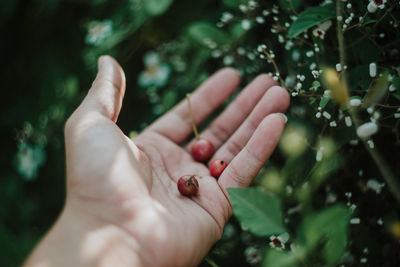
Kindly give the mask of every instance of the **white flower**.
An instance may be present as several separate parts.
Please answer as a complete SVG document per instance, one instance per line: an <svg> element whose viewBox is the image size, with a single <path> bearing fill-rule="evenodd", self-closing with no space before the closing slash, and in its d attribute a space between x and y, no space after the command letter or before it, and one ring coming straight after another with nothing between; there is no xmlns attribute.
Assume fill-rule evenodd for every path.
<svg viewBox="0 0 400 267"><path fill-rule="evenodd" d="M326 20L328 21L323 22L317 26L317 28L313 30L313 35L316 37L320 37L318 38L324 39L326 32L332 25L332 21L330 20Z"/></svg>
<svg viewBox="0 0 400 267"><path fill-rule="evenodd" d="M253 246L248 246L244 252L246 259L246 261L252 265L255 265L261 262L262 259L261 254L259 249Z"/></svg>
<svg viewBox="0 0 400 267"><path fill-rule="evenodd" d="M244 30L249 30L251 27L251 21L247 19L243 20L242 19L241 26Z"/></svg>
<svg viewBox="0 0 400 267"><path fill-rule="evenodd" d="M382 189L385 185L384 183L380 183L376 180L374 179L369 179L366 186L368 186L366 187L374 191L375 191L376 194L380 194Z"/></svg>
<svg viewBox="0 0 400 267"><path fill-rule="evenodd" d="M375 4L374 0L371 0L368 5L367 8L368 12L373 13L375 13L377 11L378 7L376 3Z"/></svg>
<svg viewBox="0 0 400 267"><path fill-rule="evenodd" d="M350 224L360 224L360 220L361 222L360 218L353 218L350 220Z"/></svg>
<svg viewBox="0 0 400 267"><path fill-rule="evenodd" d="M42 166L45 161L45 153L41 147L37 146L31 146L25 142L21 142L18 147L18 151L16 155L16 163L17 171L22 175L28 180L31 180L37 176L39 166Z"/></svg>
<svg viewBox="0 0 400 267"><path fill-rule="evenodd" d="M169 78L170 74L170 68L168 64L160 62L158 54L154 52L147 52L144 56L143 60L145 66L145 70L140 73L138 77L138 84L143 87L148 87L153 86L157 88L165 86Z"/></svg>
<svg viewBox="0 0 400 267"><path fill-rule="evenodd" d="M93 21L89 23L88 28L88 32L85 40L87 44L98 46L99 45L108 37L112 35L113 29L113 22L110 20L106 20L102 21Z"/></svg>
<svg viewBox="0 0 400 267"><path fill-rule="evenodd" d="M374 122L368 122L363 124L357 128L357 135L361 138L366 138L374 134L378 131L378 127L376 123Z"/></svg>
<svg viewBox="0 0 400 267"><path fill-rule="evenodd" d="M272 235L271 237L270 235L270 240L269 244L272 248L276 248L277 250L281 250L285 248L285 243L282 238L281 235L277 236ZM288 234L287 237L286 242L288 239Z"/></svg>

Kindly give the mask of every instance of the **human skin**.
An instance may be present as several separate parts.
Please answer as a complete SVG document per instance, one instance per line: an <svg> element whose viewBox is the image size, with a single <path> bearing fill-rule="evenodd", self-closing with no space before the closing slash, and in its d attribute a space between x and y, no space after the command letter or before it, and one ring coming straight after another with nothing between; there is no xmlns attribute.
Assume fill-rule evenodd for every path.
<svg viewBox="0 0 400 267"><path fill-rule="evenodd" d="M125 78L123 70L114 59L104 55L99 60L97 77L84 100L67 121L65 128L67 190L65 205L57 221L25 262L26 266L195 266L200 263L214 243L220 239L225 225L232 214L232 209L226 189L230 187L247 187L271 155L283 131L285 122L280 113L285 112L289 104L287 91L280 87L267 75L263 74L254 79L234 100L199 136L213 142L216 152L210 160L221 159L229 164L218 180L210 176L207 165L194 161L190 154L191 141L185 146L181 145L193 133L187 104L184 100L134 138L130 139L119 128L116 123L120 111L125 90ZM197 126L203 121L234 92L240 81L240 75L233 68L226 68L219 71L202 84L190 97ZM199 174L199 193L193 197L185 197L178 192L176 183L180 177L188 174Z"/></svg>

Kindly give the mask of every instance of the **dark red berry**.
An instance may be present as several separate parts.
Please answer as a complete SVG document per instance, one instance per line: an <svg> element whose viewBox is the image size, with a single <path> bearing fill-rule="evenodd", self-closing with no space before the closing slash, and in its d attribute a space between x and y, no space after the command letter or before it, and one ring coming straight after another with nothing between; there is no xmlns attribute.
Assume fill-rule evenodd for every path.
<svg viewBox="0 0 400 267"><path fill-rule="evenodd" d="M191 154L193 158L197 161L204 162L211 158L211 157L214 153L214 148L213 144L209 141L205 139L198 139L200 140L195 140L192 146L191 147Z"/></svg>
<svg viewBox="0 0 400 267"><path fill-rule="evenodd" d="M199 184L195 176L193 175L185 175L178 179L177 186L179 191L182 195L189 196L193 196L197 194L199 188Z"/></svg>
<svg viewBox="0 0 400 267"><path fill-rule="evenodd" d="M209 167L210 173L212 176L218 179L224 170L227 166L227 163L225 161L216 159L218 160L213 160Z"/></svg>

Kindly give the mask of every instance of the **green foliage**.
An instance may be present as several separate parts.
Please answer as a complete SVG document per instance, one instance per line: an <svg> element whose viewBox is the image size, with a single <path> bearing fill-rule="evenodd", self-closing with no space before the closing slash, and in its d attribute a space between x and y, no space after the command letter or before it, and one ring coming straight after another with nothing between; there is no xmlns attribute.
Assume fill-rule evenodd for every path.
<svg viewBox="0 0 400 267"><path fill-rule="evenodd" d="M270 249L266 254L265 261L264 259L263 267L294 267L298 266L296 257L294 253L282 251L278 251L274 249Z"/></svg>
<svg viewBox="0 0 400 267"><path fill-rule="evenodd" d="M377 104L382 98L386 95L389 84L388 78L388 74L386 71L382 76L377 79L375 83L367 92L363 100L363 105L366 107Z"/></svg>
<svg viewBox="0 0 400 267"><path fill-rule="evenodd" d="M299 15L297 19L291 26L289 30L288 36L292 39L308 29L324 21L332 18L336 16L335 8L332 4L328 4L324 6L315 7L311 7L307 9Z"/></svg>
<svg viewBox="0 0 400 267"><path fill-rule="evenodd" d="M322 246L322 253L326 263L329 265L335 264L341 257L347 246L347 239L348 223L350 215L350 211L342 205L336 205L306 217L299 229L299 244L304 245L305 250L311 252L318 246L318 251L321 251L321 244Z"/></svg>
<svg viewBox="0 0 400 267"><path fill-rule="evenodd" d="M61 0L36 1L0 0L0 29L3 35L0 52L3 63L0 73L4 91L0 135L2 141L0 192L1 216L0 235L2 244L0 257L4 266L20 266L27 254L58 216L64 202L65 168L63 130L65 121L85 96L95 74L98 55L107 54L115 56L126 72L127 88L118 124L125 133L137 133L171 108L215 71L226 65L240 70L243 86L262 73L270 73L291 94L291 106L287 112L288 122L278 147L250 189L229 189L235 215L226 228L222 239L209 254L202 266L333 266L337 265L356 266L366 257L370 266L400 266L398 254L400 235L393 228L400 220L395 212L399 207L381 169L366 149L379 152L396 179L400 177L398 161L400 154L400 79L399 26L400 9L396 1L389 1L372 13L367 11L368 1L349 1L341 3L342 31L344 40L345 66L338 65L342 51L338 48L336 2L323 6L320 1L290 0L268 1L234 0L213 1L153 0ZM350 102L339 107L321 80L321 68L336 68L342 82L347 84ZM362 141L356 134L358 125L367 122L377 123L379 131L371 138ZM289 237L280 251L267 245L273 236L286 232ZM351 212L362 220L359 225L348 224ZM369 65L376 62L377 74L371 78ZM213 116L201 126L205 126L213 120ZM145 60L150 53L156 57Z"/></svg>
<svg viewBox="0 0 400 267"><path fill-rule="evenodd" d="M173 2L173 0L148 0L144 1L144 8L145 10L148 14L153 16L160 15L166 11Z"/></svg>
<svg viewBox="0 0 400 267"><path fill-rule="evenodd" d="M209 40L219 46L228 42L229 38L229 36L224 32L216 28L216 27L209 23L203 22L196 22L189 27L188 32L189 36L197 43L202 45L207 46L207 40Z"/></svg>
<svg viewBox="0 0 400 267"><path fill-rule="evenodd" d="M256 188L229 188L228 191L234 210L234 215L238 218L243 229L247 229L256 235L263 236L285 232L285 229L282 223L281 204L279 199Z"/></svg>

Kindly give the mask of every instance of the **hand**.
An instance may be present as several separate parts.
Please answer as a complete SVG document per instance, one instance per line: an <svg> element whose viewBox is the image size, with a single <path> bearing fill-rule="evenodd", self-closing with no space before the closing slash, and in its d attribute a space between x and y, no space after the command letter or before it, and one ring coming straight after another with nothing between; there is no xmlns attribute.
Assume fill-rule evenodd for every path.
<svg viewBox="0 0 400 267"><path fill-rule="evenodd" d="M209 175L207 166L193 160L189 152L190 143L184 147L180 146L192 133L187 101L183 101L132 140L123 134L116 124L125 90L125 77L122 69L112 58L105 56L99 59L99 72L86 98L68 120L65 130L67 170L67 197L65 207L60 219L34 253L28 263L34 265L38 263L61 266L95 265L120 266L192 266L198 264L216 241L220 239L224 227L232 212L226 188L248 186L272 153L284 128L284 118L276 113L285 111L289 103L287 91L277 86L269 76L261 75L251 82L239 95L200 135L214 144L216 151L213 158L225 160L229 164L218 181ZM240 81L239 73L231 68L226 68L219 71L202 84L192 95L191 102L197 125L203 121L233 93ZM189 198L178 193L176 182L184 174L195 174L201 176L198 196ZM49 255L62 254L54 259Z"/></svg>

